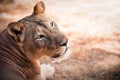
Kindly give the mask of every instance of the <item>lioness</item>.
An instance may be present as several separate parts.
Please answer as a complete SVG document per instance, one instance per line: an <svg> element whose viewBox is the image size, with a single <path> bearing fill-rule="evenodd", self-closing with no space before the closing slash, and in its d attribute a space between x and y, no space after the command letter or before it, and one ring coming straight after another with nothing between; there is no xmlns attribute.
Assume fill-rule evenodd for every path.
<svg viewBox="0 0 120 80"><path fill-rule="evenodd" d="M53 21L51 21L45 17L44 13L45 11L45 4L41 1L37 3L34 8L33 14L22 19L16 22L14 22L10 23L6 29L0 32L0 80L39 80L39 75L41 74L41 70L39 62L39 60L42 56L46 55L54 59L53 60L53 61L57 59L66 57L68 51L68 47L67 46L68 40L66 36L58 29L57 24Z"/></svg>

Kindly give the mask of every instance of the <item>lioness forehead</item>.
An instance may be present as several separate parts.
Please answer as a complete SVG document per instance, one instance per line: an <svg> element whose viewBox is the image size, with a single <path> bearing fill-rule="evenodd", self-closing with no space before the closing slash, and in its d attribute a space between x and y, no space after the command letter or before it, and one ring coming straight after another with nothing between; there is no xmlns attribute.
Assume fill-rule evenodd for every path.
<svg viewBox="0 0 120 80"><path fill-rule="evenodd" d="M31 15L32 16L28 16L20 20L20 22L21 22L28 25L28 26L31 25L36 26L40 26L49 30L52 30L53 27L50 25L54 25L54 27L58 28L55 22L54 21L47 18L41 16L37 16ZM54 24L50 24L53 22L54 22Z"/></svg>

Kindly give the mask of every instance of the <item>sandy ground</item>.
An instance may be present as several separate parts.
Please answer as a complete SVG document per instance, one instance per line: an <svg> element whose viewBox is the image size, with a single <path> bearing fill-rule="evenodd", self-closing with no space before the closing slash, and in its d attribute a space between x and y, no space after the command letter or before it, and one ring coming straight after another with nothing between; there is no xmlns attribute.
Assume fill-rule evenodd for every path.
<svg viewBox="0 0 120 80"><path fill-rule="evenodd" d="M66 60L59 63L50 64L52 65L56 68L56 72L55 73L52 77L48 78L48 80L120 80L120 14L120 0L43 0L46 4L46 14L51 18L57 22L61 31L65 33L68 37L69 38L71 54L70 58ZM2 29L6 27L9 22L15 21L20 19L32 13L32 8L34 5L38 0L24 0L25 2L23 3L19 0L15 0L14 4L9 2L9 4L6 2L0 4L0 28ZM45 59L40 63L50 63L49 59Z"/></svg>

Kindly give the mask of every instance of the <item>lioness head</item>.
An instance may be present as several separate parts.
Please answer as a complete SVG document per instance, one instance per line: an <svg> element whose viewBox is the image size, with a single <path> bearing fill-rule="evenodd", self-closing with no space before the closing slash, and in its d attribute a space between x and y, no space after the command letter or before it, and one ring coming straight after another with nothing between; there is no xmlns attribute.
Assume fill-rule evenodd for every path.
<svg viewBox="0 0 120 80"><path fill-rule="evenodd" d="M23 50L25 54L26 54L28 58L35 60L37 60L43 56L46 55L54 59L65 58L67 54L68 50L67 43L68 45L68 39L59 29L55 21L53 21L45 17L47 16L44 15L45 9L45 4L43 2L38 2L34 8L33 14L22 19L17 22L13 22L8 25L7 30L9 34L16 42L18 46L23 47Z"/></svg>

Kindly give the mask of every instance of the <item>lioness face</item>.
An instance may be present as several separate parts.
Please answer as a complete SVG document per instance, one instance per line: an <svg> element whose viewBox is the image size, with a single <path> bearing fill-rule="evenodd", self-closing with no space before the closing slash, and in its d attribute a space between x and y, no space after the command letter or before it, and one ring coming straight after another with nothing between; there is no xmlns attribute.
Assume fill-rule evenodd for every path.
<svg viewBox="0 0 120 80"><path fill-rule="evenodd" d="M43 2L39 2L34 8L34 11L32 15L24 18L17 22L14 22L8 25L8 29L7 29L9 34L15 39L17 44L20 46L24 47L24 50L27 56L32 59L38 59L43 56L46 55L54 59L60 58L67 55L68 49L67 45L68 41L67 37L61 32L57 26L56 22L46 18L44 14L45 8L45 6Z"/></svg>

